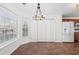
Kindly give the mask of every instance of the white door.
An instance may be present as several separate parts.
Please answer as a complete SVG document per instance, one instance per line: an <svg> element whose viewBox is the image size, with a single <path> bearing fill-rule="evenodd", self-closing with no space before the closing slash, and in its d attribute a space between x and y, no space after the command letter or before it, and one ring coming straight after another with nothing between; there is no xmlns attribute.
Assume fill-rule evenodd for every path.
<svg viewBox="0 0 79 59"><path fill-rule="evenodd" d="M72 22L63 22L63 42L74 42L74 23Z"/></svg>

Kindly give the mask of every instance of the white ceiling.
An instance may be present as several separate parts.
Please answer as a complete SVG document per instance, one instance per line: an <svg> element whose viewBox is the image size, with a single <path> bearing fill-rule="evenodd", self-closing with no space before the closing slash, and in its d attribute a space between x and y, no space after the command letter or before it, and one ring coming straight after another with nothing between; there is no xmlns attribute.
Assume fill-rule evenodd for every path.
<svg viewBox="0 0 79 59"><path fill-rule="evenodd" d="M41 9L44 15L50 15L57 14L61 14L65 17L79 17L79 11L72 7L73 4L71 3L41 3ZM26 17L35 15L36 9L36 5L37 7L36 3L26 3L26 5L24 5L20 3L1 3L0 5L1 5L9 9L13 12L17 14L17 15L24 16Z"/></svg>

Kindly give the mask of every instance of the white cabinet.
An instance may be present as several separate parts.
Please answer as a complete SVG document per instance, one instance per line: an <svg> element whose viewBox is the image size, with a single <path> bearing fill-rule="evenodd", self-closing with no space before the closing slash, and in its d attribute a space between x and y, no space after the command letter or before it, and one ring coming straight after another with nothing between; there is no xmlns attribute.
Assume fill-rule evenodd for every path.
<svg viewBox="0 0 79 59"><path fill-rule="evenodd" d="M55 20L45 20L41 21L37 21L38 25L37 23L37 29L38 27L37 31L38 39L36 40L40 41L44 41L47 42L45 41L50 42L55 41Z"/></svg>
<svg viewBox="0 0 79 59"><path fill-rule="evenodd" d="M28 38L32 40L33 41L37 41L38 37L37 39L38 36L37 35L37 28L38 30L37 26L37 22L34 20L30 20L32 21L28 21Z"/></svg>
<svg viewBox="0 0 79 59"><path fill-rule="evenodd" d="M33 41L46 42L54 42L55 40L55 20L40 20L42 21L31 20L30 22L29 20L28 26L28 30L29 28L28 33L28 37Z"/></svg>
<svg viewBox="0 0 79 59"><path fill-rule="evenodd" d="M63 33L62 24L62 20L61 19L57 19L55 23L56 23L55 26L55 34L56 38L55 36L55 42L63 42L63 36L62 38Z"/></svg>
<svg viewBox="0 0 79 59"><path fill-rule="evenodd" d="M63 42L74 42L74 23L72 22L63 22Z"/></svg>
<svg viewBox="0 0 79 59"><path fill-rule="evenodd" d="M37 26L38 29L37 32L38 37L38 41L50 41L50 24L48 20L43 20L41 21L37 21L38 25L37 23L38 28Z"/></svg>
<svg viewBox="0 0 79 59"><path fill-rule="evenodd" d="M63 38L62 37L62 31L63 33L62 28L62 21L61 17L57 16L54 17L53 15L53 18L39 21L33 20L29 20L28 27L28 36L31 40L37 42L35 41L40 42L62 42Z"/></svg>
<svg viewBox="0 0 79 59"><path fill-rule="evenodd" d="M56 24L55 20L50 20L50 40L53 42L57 41L56 40Z"/></svg>

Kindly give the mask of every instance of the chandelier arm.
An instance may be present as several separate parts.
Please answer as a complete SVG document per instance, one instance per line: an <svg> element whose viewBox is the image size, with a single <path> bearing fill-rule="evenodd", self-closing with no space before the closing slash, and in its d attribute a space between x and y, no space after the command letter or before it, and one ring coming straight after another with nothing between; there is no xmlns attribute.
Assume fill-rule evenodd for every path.
<svg viewBox="0 0 79 59"><path fill-rule="evenodd" d="M38 8L36 11L36 16L38 13Z"/></svg>
<svg viewBox="0 0 79 59"><path fill-rule="evenodd" d="M41 9L39 10L41 15L43 15Z"/></svg>

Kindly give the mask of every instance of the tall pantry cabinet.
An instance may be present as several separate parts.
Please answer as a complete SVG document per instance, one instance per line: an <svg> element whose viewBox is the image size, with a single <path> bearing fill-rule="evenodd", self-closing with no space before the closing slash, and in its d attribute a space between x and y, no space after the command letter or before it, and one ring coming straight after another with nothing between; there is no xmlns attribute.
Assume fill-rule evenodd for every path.
<svg viewBox="0 0 79 59"><path fill-rule="evenodd" d="M28 37L33 41L40 42L62 42L63 40L62 33L63 35L62 26L62 19L61 15L55 15L49 18L44 19L46 20L33 20L35 19L29 20L28 25L28 29L29 29L28 33Z"/></svg>

